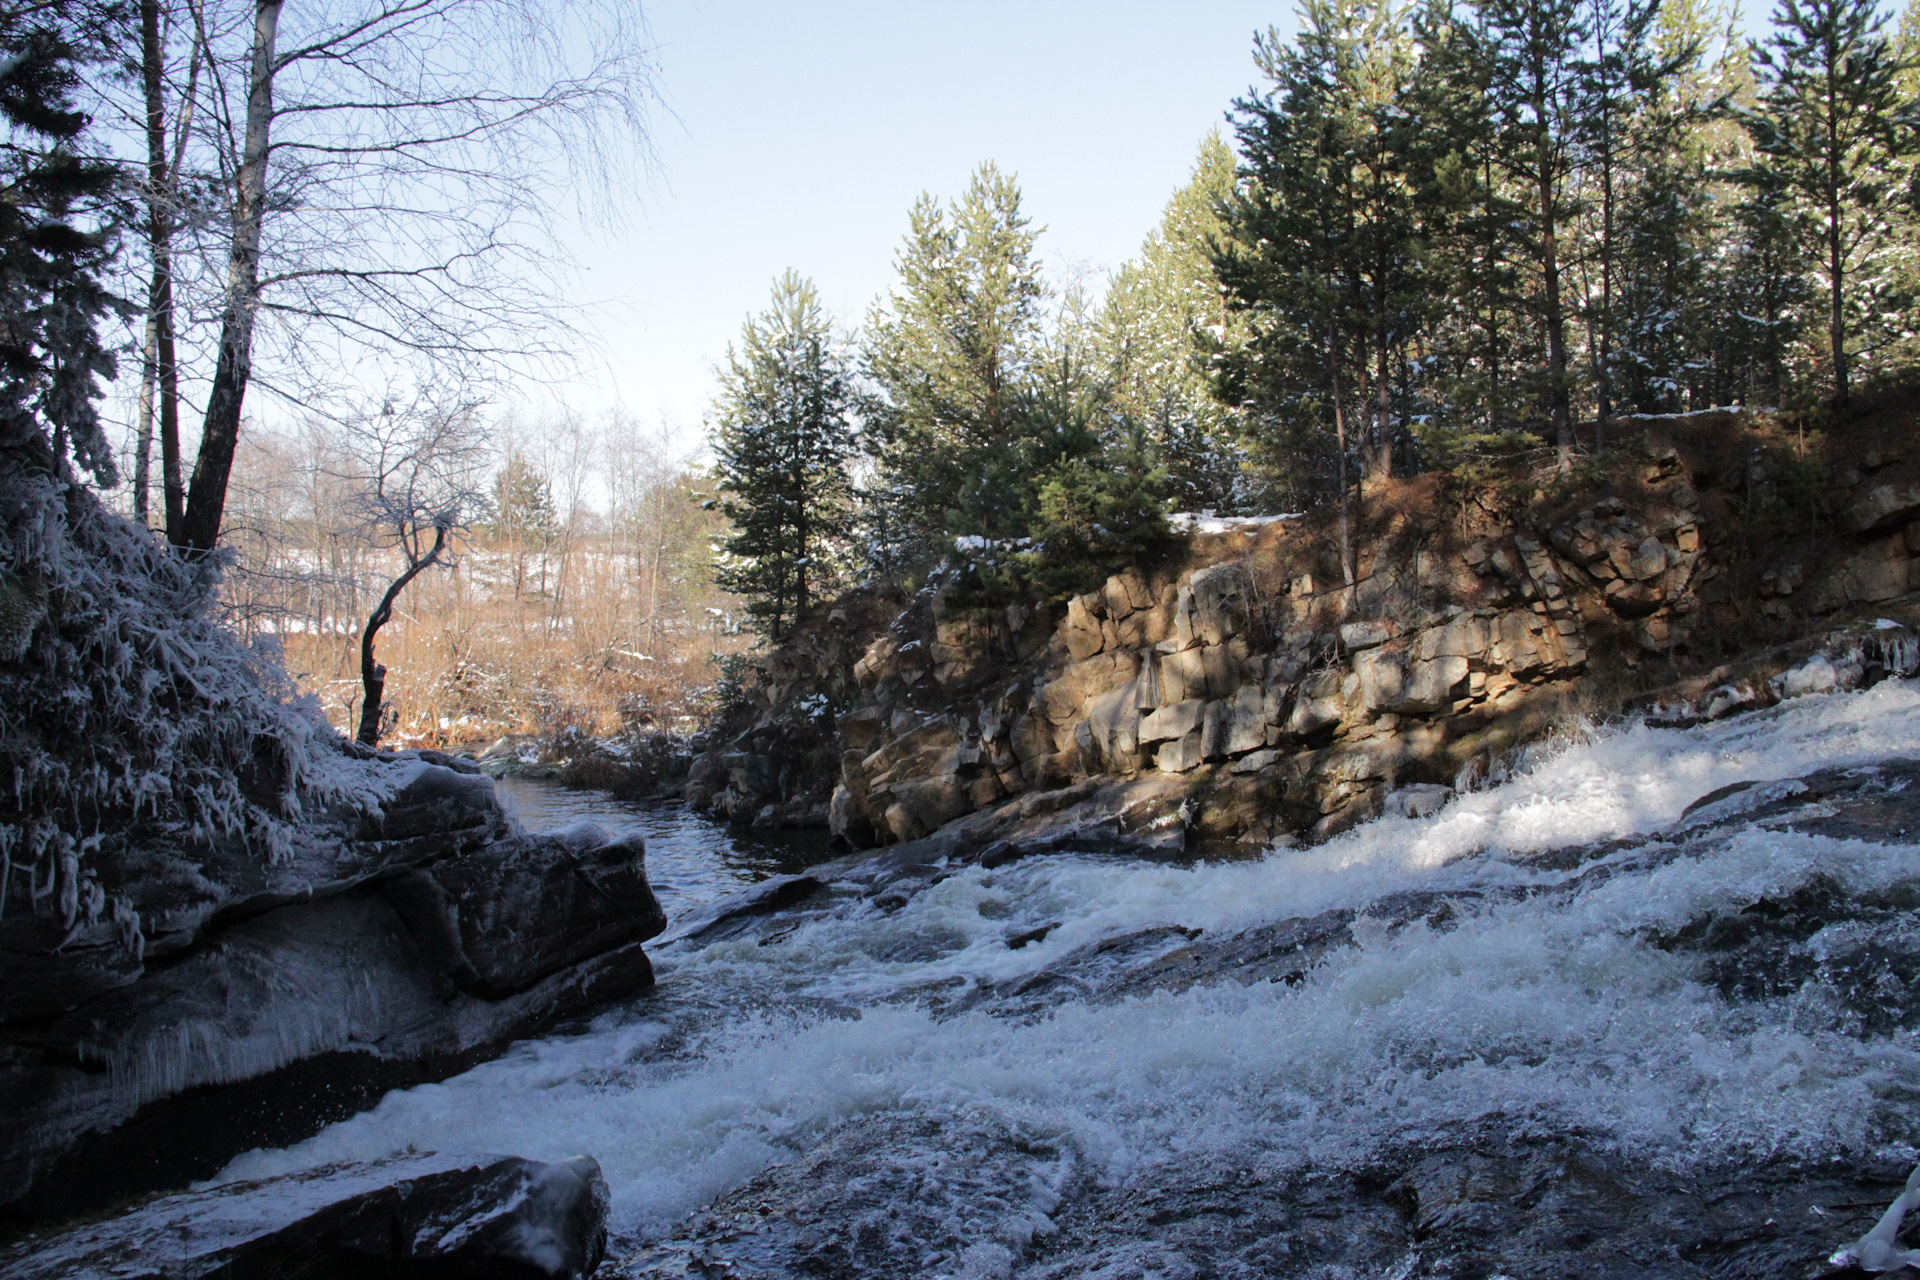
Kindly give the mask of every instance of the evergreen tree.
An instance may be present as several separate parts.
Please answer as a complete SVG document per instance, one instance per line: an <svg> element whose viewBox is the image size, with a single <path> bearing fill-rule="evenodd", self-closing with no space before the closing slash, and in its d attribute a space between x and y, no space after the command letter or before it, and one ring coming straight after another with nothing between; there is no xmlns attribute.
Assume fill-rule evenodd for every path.
<svg viewBox="0 0 1920 1280"><path fill-rule="evenodd" d="M1676 411L1690 392L1719 404L1730 383L1714 345L1724 320L1708 304L1728 227L1723 211L1729 194L1713 177L1723 163L1725 125L1715 119L1727 95L1726 66L1709 63L1706 55L1723 15L1700 0L1669 0L1656 11L1627 9L1614 50L1599 47L1595 61L1596 99L1624 80L1633 92L1615 111L1607 150L1592 142L1592 176L1602 191L1590 220L1604 261L1603 293L1588 306L1595 335L1590 347L1598 425L1595 438L1603 442L1606 419L1619 406L1642 412Z"/></svg>
<svg viewBox="0 0 1920 1280"><path fill-rule="evenodd" d="M722 587L749 597L748 610L777 642L833 581L850 517L851 392L846 359L811 283L789 270L775 282L770 308L745 323L739 348L730 347L714 411L711 436L722 510L734 526L717 579Z"/></svg>
<svg viewBox="0 0 1920 1280"><path fill-rule="evenodd" d="M520 452L510 449L502 468L495 477L486 527L493 540L504 545L510 556L514 599L519 600L525 591L529 556L540 556L540 591L545 589L545 556L560 532L549 477L535 466Z"/></svg>
<svg viewBox="0 0 1920 1280"><path fill-rule="evenodd" d="M1017 536L1026 515L1011 487L1021 479L1008 468L1023 431L1022 393L1030 384L1040 352L1042 312L1048 293L1033 253L1037 233L1022 210L1017 184L989 163L977 169L964 195L947 207L925 194L912 209L908 237L896 259L900 283L869 317L863 366L877 393L864 408L877 480L868 496L877 559L883 568L931 563L954 535Z"/></svg>
<svg viewBox="0 0 1920 1280"><path fill-rule="evenodd" d="M1875 0L1780 0L1767 41L1755 51L1761 102L1744 116L1757 152L1751 181L1757 189L1791 192L1806 208L1825 279L1833 404L1845 406L1850 392L1849 305L1861 289L1853 273L1885 243L1892 232L1895 200L1906 193L1906 161L1920 149L1909 100L1902 95L1900 62L1883 31L1885 21Z"/></svg>
<svg viewBox="0 0 1920 1280"><path fill-rule="evenodd" d="M1474 32L1499 140L1491 155L1513 186L1511 205L1514 247L1525 255L1539 275L1539 292L1534 305L1547 347L1546 395L1552 437L1562 468L1570 464L1573 445L1572 395L1563 273L1569 256L1562 240L1575 214L1573 185L1591 96L1590 65L1582 55L1592 36L1581 0L1481 0Z"/></svg>
<svg viewBox="0 0 1920 1280"><path fill-rule="evenodd" d="M1303 44L1325 46L1320 58L1333 76L1334 102L1345 117L1341 130L1351 146L1355 199L1355 266L1365 304L1356 315L1367 355L1358 364L1357 399L1372 402L1372 427L1365 469L1373 478L1390 475L1397 431L1393 421L1393 373L1422 320L1425 307L1413 172L1415 123L1402 103L1411 82L1414 56L1403 5L1391 0L1338 0L1323 18L1311 7Z"/></svg>
<svg viewBox="0 0 1920 1280"><path fill-rule="evenodd" d="M1228 307L1213 268L1212 243L1225 231L1218 211L1233 194L1236 163L1224 140L1216 131L1203 142L1190 179L1168 202L1159 227L1149 235L1138 258L1123 265L1110 285L1100 325L1101 356L1113 386L1114 411L1143 428L1146 447L1165 474L1168 499L1180 510L1235 512L1266 497L1250 489L1240 437L1242 415L1216 398L1210 368L1215 354L1239 349L1246 340L1247 321Z"/></svg>
<svg viewBox="0 0 1920 1280"><path fill-rule="evenodd" d="M1487 93L1486 74L1470 34L1441 0L1416 17L1415 34L1422 53L1407 89L1407 112L1418 123L1410 167L1420 183L1417 193L1423 265L1430 296L1451 301L1429 312L1422 377L1413 388L1415 433L1426 461L1452 470L1478 455L1537 445L1538 440L1517 428L1524 417L1524 385L1516 373L1529 355L1521 322L1521 265L1511 246L1511 212L1503 196L1503 177L1493 158L1499 135Z"/></svg>
<svg viewBox="0 0 1920 1280"><path fill-rule="evenodd" d="M1672 197L1685 197L1668 176L1643 167L1643 160L1657 167L1670 149L1662 146L1662 133L1679 131L1682 119L1674 112L1649 112L1650 98L1661 94L1664 82L1698 57L1698 47L1679 43L1664 60L1655 58L1651 37L1660 0L1586 0L1585 20L1594 44L1585 68L1585 106L1577 122L1581 132L1579 143L1595 190L1589 222L1591 257L1598 260L1598 289L1584 308L1590 333L1588 354L1593 374L1596 452L1604 449L1606 423L1613 410L1617 328L1616 285L1620 267L1621 205L1635 176L1649 179L1636 185L1653 197L1646 207L1668 227L1677 231L1682 216ZM1650 116L1665 122L1665 129L1649 126Z"/></svg>
<svg viewBox="0 0 1920 1280"><path fill-rule="evenodd" d="M0 449L37 456L31 466L67 471L70 461L101 486L118 483L112 449L96 410L101 378L112 378L116 363L98 331L101 320L123 309L105 283L115 259L119 221L114 198L119 173L111 163L83 150L90 119L75 100L88 74L100 72L111 55L114 7L45 0L27 7L9 6L0 17L0 106L9 134L0 149L0 374Z"/></svg>
<svg viewBox="0 0 1920 1280"><path fill-rule="evenodd" d="M1236 125L1243 157L1242 180L1226 209L1227 234L1215 254L1215 268L1231 305L1248 318L1249 340L1219 363L1219 393L1226 402L1243 408L1261 444L1268 475L1277 489L1304 497L1332 492L1340 506L1341 559L1350 583L1352 577L1349 514L1348 388L1343 372L1356 294L1347 266L1352 238L1352 216L1341 144L1311 73L1273 44L1276 85L1268 93L1236 102Z"/></svg>

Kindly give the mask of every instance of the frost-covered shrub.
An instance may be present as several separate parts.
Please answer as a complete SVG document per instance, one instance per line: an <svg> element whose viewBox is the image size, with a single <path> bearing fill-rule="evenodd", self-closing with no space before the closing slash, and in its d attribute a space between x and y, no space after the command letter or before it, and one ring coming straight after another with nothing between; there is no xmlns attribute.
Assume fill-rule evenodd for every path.
<svg viewBox="0 0 1920 1280"><path fill-rule="evenodd" d="M308 703L296 701L275 654L247 647L212 614L214 561L192 566L136 525L104 509L89 490L56 477L53 457L30 445L0 451L0 918L29 912L74 926L123 907L108 900L115 886L100 883L90 859L105 848L132 840L165 842L190 853L225 843L270 863L287 852L290 821L332 787L326 763L345 760L323 744L334 737Z"/></svg>

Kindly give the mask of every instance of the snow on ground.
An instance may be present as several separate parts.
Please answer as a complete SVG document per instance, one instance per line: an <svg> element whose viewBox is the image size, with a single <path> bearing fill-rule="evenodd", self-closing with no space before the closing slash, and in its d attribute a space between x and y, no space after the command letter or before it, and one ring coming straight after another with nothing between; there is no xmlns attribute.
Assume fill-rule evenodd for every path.
<svg viewBox="0 0 1920 1280"><path fill-rule="evenodd" d="M940 979L990 983L1041 969L1086 942L1161 923L1218 932L1370 901L1386 892L1547 875L1500 856L1658 830L1698 797L1725 785L1920 752L1920 685L1895 680L1861 692L1807 698L1690 731L1629 726L1584 733L1504 783L1459 797L1429 818L1384 818L1315 849L1278 851L1263 861L1182 867L1079 856L1030 859L1001 869L962 868L890 915L856 902L767 946L752 937L660 952L661 989L713 996L735 1012L694 1026L695 1053L661 1051L675 1030L662 1002L603 1017L585 1034L533 1043L450 1081L405 1091L291 1149L245 1154L221 1176L248 1177L409 1149L509 1152L547 1160L589 1151L607 1168L619 1230L649 1236L772 1164L792 1158L839 1120L882 1112L966 1111L1066 1145L1102 1180L1121 1180L1159 1160L1349 1163L1380 1144L1496 1113L1524 1126L1587 1129L1648 1160L1667 1162L1892 1152L1911 1158L1887 1100L1920 1088L1920 1046L1908 1037L1854 1040L1773 1005L1731 1006L1693 978L1689 959L1646 943L1646 933L1827 875L1856 890L1920 875L1920 847L1899 849L1747 827L1708 856L1602 882L1568 898L1537 898L1471 913L1452 929L1377 930L1294 986L1218 982L1110 1006L1068 1002L1031 1024L975 1012L941 1020L898 993ZM1043 942L1011 951L1010 933L1060 920Z"/></svg>
<svg viewBox="0 0 1920 1280"><path fill-rule="evenodd" d="M1242 517L1220 516L1211 511L1172 513L1167 518L1168 524L1177 531L1216 535L1230 533L1254 533L1271 524L1301 518L1301 513L1289 513Z"/></svg>

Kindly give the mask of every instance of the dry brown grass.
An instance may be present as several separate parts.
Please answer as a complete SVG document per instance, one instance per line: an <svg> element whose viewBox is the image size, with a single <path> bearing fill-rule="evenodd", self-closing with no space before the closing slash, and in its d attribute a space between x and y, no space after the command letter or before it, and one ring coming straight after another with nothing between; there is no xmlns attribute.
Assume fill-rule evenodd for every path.
<svg viewBox="0 0 1920 1280"><path fill-rule="evenodd" d="M537 538L496 535L481 524L456 543L452 566L428 570L407 588L377 640L376 658L388 668L385 696L393 721L382 737L387 745L458 745L513 734L612 734L653 728L687 730L710 714L718 658L749 647L753 637L738 626L740 602L711 584L711 544L722 518L701 508L703 476L672 463L624 480L616 469L599 484L611 509L599 512L576 500L555 527ZM351 494L329 478L326 438L255 437L242 450L224 539L238 557L226 576L224 597L243 633L279 641L290 673L343 732L355 725L361 696L359 635L379 595L398 572L399 558L350 523ZM592 487L577 475L566 487L577 494Z"/></svg>

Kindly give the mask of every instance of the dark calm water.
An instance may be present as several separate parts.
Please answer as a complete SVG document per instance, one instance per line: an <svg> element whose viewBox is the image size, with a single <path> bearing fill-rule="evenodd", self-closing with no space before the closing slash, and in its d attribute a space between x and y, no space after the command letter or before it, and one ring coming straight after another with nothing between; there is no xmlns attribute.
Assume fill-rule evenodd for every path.
<svg viewBox="0 0 1920 1280"><path fill-rule="evenodd" d="M737 830L693 812L681 803L621 801L602 792L569 790L551 781L508 778L496 781L497 790L528 832L548 832L587 820L611 832L640 831L646 839L648 877L670 920L683 919L689 910L775 875L792 873L834 856L826 831L770 832Z"/></svg>

